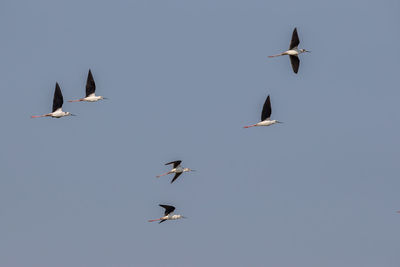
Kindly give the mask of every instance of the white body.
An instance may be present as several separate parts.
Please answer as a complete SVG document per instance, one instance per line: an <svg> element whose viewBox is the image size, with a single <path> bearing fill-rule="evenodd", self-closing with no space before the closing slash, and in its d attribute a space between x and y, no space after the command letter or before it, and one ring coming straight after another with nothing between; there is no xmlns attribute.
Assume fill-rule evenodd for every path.
<svg viewBox="0 0 400 267"><path fill-rule="evenodd" d="M262 121L255 124L254 126L269 126L274 124L278 122L275 120L271 120L267 119L267 120Z"/></svg>
<svg viewBox="0 0 400 267"><path fill-rule="evenodd" d="M186 172L195 171L189 168L184 168L179 165L180 166L178 166L163 174L156 176L158 178L165 175L171 174L173 173L178 174Z"/></svg>
<svg viewBox="0 0 400 267"><path fill-rule="evenodd" d="M295 48L288 50L282 53L276 55L270 56L268 57L276 57L286 55L293 56L297 56L302 53L306 52L310 52L303 49L298 49L296 46Z"/></svg>
<svg viewBox="0 0 400 267"><path fill-rule="evenodd" d="M283 54L288 55L296 56L300 54L300 52L296 49L292 49L294 50L289 50L283 53Z"/></svg>
<svg viewBox="0 0 400 267"><path fill-rule="evenodd" d="M184 169L180 166L178 166L178 167L171 170L170 173L180 173L184 172Z"/></svg>
<svg viewBox="0 0 400 267"><path fill-rule="evenodd" d="M170 171L165 174L180 173L182 173L192 171L194 171L188 168L183 168L180 166L176 167L178 168L174 168Z"/></svg>
<svg viewBox="0 0 400 267"><path fill-rule="evenodd" d="M103 99L103 96L96 96L94 92L93 94L91 94L88 96L82 99L82 101L93 102L95 102L99 100Z"/></svg>
<svg viewBox="0 0 400 267"><path fill-rule="evenodd" d="M61 108L57 109L57 110L53 112L48 114L48 116L50 116L54 118L60 118L65 116L69 116L70 114L70 112L66 112L62 111L62 108Z"/></svg>
<svg viewBox="0 0 400 267"><path fill-rule="evenodd" d="M176 215L170 214L161 218L163 220L175 220L180 219L184 216L180 215Z"/></svg>

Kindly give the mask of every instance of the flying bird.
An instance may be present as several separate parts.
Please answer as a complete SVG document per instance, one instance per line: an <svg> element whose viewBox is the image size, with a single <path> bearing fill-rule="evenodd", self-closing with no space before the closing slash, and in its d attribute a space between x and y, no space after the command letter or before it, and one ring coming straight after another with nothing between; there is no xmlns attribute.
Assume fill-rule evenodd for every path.
<svg viewBox="0 0 400 267"><path fill-rule="evenodd" d="M264 104L261 115L261 121L255 124L247 126L244 126L244 128L248 128L256 126L269 126L273 124L279 123L283 123L282 122L275 120L270 120L271 112L272 112L271 107L270 97L269 94Z"/></svg>
<svg viewBox="0 0 400 267"><path fill-rule="evenodd" d="M300 42L297 32L297 28L295 28L293 32L292 37L289 48L289 50L279 54L271 56L268 56L271 58L285 55L289 55L293 71L297 74L299 69L300 61L298 55L305 52L311 52L305 49L298 49L298 46Z"/></svg>
<svg viewBox="0 0 400 267"><path fill-rule="evenodd" d="M106 99L108 99L102 96L96 96L95 93L96 87L95 83L91 70L89 69L86 86L86 97L84 98L79 99L75 100L70 100L67 102L79 102L83 101L90 102L96 102L99 100Z"/></svg>
<svg viewBox="0 0 400 267"><path fill-rule="evenodd" d="M181 215L174 215L173 213L175 209L175 207L173 206L160 204L158 205L165 209L164 216L158 219L148 220L148 222L161 221L158 223L161 223L167 220L175 220L183 218L187 218Z"/></svg>
<svg viewBox="0 0 400 267"><path fill-rule="evenodd" d="M170 174L175 173L175 175L173 179L171 181L171 185L182 173L192 171L196 171L188 168L184 168L180 165L182 161L180 160L176 160L178 161L174 161L166 163L165 165L168 165L173 164L173 169L163 174L156 176L158 178L162 176Z"/></svg>
<svg viewBox="0 0 400 267"><path fill-rule="evenodd" d="M76 115L69 113L71 112L66 112L62 111L63 100L63 96L59 85L57 82L56 85L53 99L53 103L52 112L50 113L38 116L31 116L31 118L48 117L58 118L66 116L74 116Z"/></svg>

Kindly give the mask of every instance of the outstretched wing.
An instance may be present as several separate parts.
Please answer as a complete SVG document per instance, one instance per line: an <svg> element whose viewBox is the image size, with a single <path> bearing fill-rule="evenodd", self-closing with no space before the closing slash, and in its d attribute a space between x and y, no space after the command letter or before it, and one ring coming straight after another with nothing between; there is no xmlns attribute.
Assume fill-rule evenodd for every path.
<svg viewBox="0 0 400 267"><path fill-rule="evenodd" d="M90 69L89 68L88 78L87 76L86 91L86 97L87 97L92 94L95 93L96 86L94 80L93 76Z"/></svg>
<svg viewBox="0 0 400 267"><path fill-rule="evenodd" d="M269 94L264 104L261 116L261 121L263 121L270 118L271 114L271 106L270 97Z"/></svg>
<svg viewBox="0 0 400 267"><path fill-rule="evenodd" d="M300 42L299 39L297 32L297 28L295 28L292 35L292 39L291 40L289 49L292 49L298 46Z"/></svg>
<svg viewBox="0 0 400 267"><path fill-rule="evenodd" d="M63 96L60 87L58 83L56 83L56 85L53 99L53 103L52 112L53 112L62 107L63 103Z"/></svg>
<svg viewBox="0 0 400 267"><path fill-rule="evenodd" d="M183 173L181 172L177 173L176 173L174 177L171 181L171 184Z"/></svg>
<svg viewBox="0 0 400 267"><path fill-rule="evenodd" d="M289 55L293 71L297 74L299 68L300 62L300 61L298 56L294 56L290 55L290 57Z"/></svg>
<svg viewBox="0 0 400 267"><path fill-rule="evenodd" d="M181 163L183 161L180 160L176 160L178 161L174 161L166 163L165 165L168 165L173 164L173 168L174 168L178 167Z"/></svg>
<svg viewBox="0 0 400 267"><path fill-rule="evenodd" d="M159 204L159 206L163 207L165 210L164 215L166 216L171 213L175 210L175 207L174 206Z"/></svg>

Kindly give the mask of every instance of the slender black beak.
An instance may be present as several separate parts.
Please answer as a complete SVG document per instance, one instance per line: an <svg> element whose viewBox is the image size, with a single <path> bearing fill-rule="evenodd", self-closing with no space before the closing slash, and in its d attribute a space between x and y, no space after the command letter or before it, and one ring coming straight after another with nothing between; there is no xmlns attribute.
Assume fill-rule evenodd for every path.
<svg viewBox="0 0 400 267"><path fill-rule="evenodd" d="M77 115L70 113L70 116L77 116Z"/></svg>
<svg viewBox="0 0 400 267"><path fill-rule="evenodd" d="M278 121L275 122L279 123L283 123L284 122Z"/></svg>
<svg viewBox="0 0 400 267"><path fill-rule="evenodd" d="M103 99L108 100L110 98L103 97Z"/></svg>

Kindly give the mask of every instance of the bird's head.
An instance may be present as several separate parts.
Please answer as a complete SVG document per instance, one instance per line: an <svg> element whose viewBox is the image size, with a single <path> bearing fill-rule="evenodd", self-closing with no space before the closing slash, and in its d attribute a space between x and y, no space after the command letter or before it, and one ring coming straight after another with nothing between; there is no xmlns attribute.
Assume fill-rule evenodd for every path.
<svg viewBox="0 0 400 267"><path fill-rule="evenodd" d="M76 115L69 112L66 112L66 116L76 116Z"/></svg>
<svg viewBox="0 0 400 267"><path fill-rule="evenodd" d="M185 172L194 171L196 171L189 168L184 168L183 172L184 171Z"/></svg>
<svg viewBox="0 0 400 267"><path fill-rule="evenodd" d="M100 95L100 99L103 100L107 100L108 98L101 96Z"/></svg>

